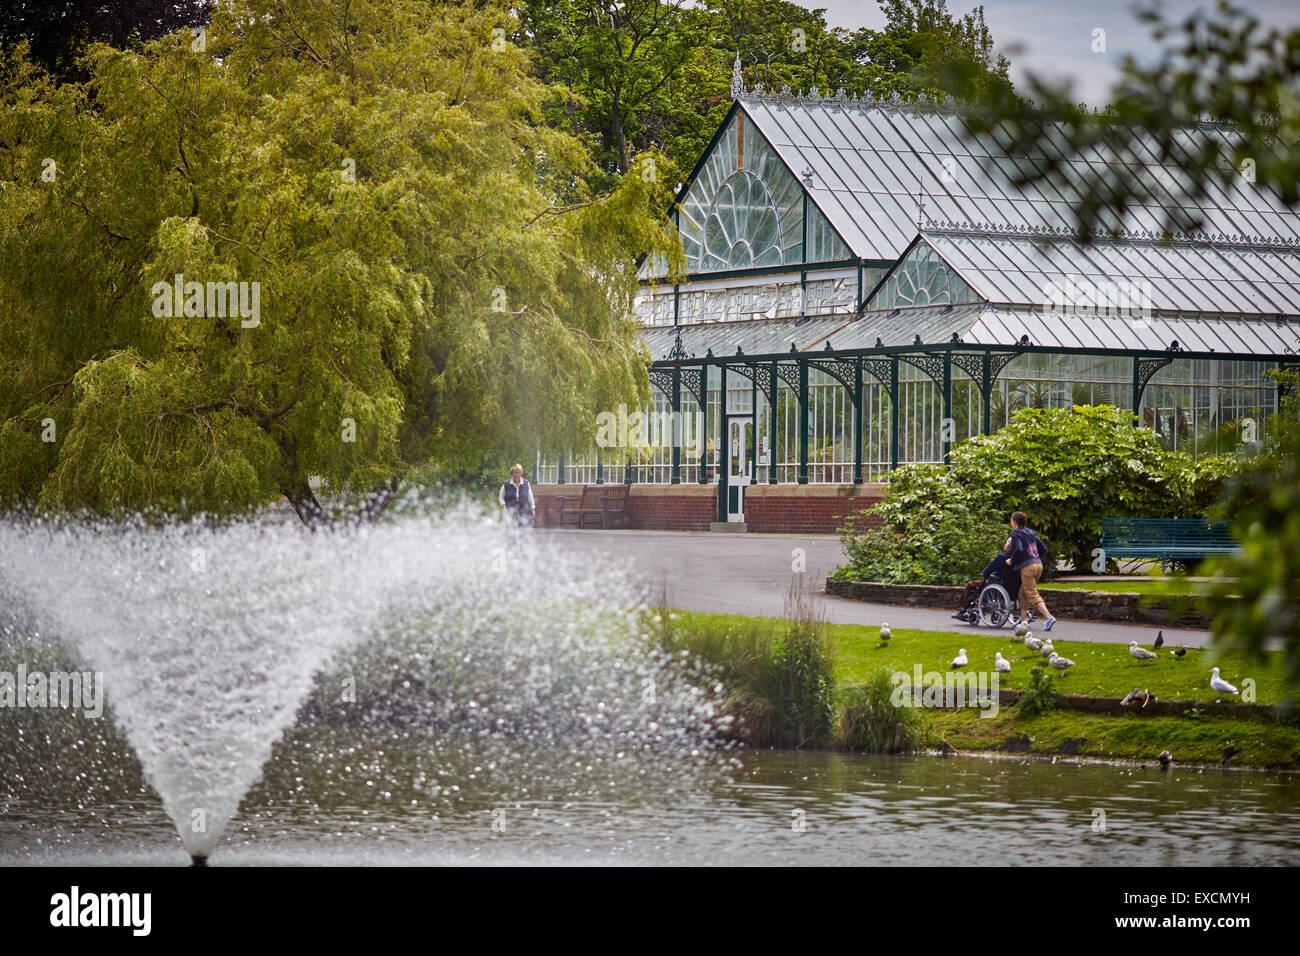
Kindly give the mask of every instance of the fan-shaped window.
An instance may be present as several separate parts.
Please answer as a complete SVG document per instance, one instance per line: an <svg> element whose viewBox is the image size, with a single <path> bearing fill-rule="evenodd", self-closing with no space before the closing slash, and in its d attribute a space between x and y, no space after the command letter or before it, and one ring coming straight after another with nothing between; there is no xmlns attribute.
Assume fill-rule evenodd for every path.
<svg viewBox="0 0 1300 956"><path fill-rule="evenodd" d="M972 302L981 301L971 288L927 245L923 243L917 245L901 264L891 274L869 304L869 308L876 309Z"/></svg>

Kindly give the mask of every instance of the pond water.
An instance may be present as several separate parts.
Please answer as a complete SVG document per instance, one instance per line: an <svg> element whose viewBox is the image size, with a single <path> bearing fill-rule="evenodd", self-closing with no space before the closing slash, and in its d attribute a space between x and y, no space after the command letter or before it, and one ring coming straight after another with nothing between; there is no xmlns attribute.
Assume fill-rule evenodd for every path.
<svg viewBox="0 0 1300 956"><path fill-rule="evenodd" d="M1093 865L1097 866L1282 865L1300 863L1300 776L1230 771L1057 763L1017 758L874 757L828 752L741 751L689 754L664 777L662 754L648 764L564 751L541 753L353 729L297 730L278 746L263 780L247 795L213 856L213 865L417 864L784 865ZM86 806L49 792L39 800L11 797L0 817L0 865L184 864L187 858L161 802L141 786Z"/></svg>

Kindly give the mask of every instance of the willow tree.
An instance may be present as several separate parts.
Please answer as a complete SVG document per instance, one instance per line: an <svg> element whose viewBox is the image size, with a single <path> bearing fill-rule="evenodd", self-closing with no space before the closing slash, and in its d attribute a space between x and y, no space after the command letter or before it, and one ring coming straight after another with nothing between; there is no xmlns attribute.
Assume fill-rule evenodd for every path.
<svg viewBox="0 0 1300 956"><path fill-rule="evenodd" d="M638 251L670 251L671 238L650 211L661 185L635 174L601 197L583 185L591 160L577 141L538 122L546 90L530 77L526 55L505 40L515 27L502 12L411 0L231 0L219 3L207 30L172 34L132 51L90 47L87 83L54 85L13 50L4 55L0 137L0 499L52 507L229 511L288 497L305 521L322 514L307 482L318 475L330 490L365 489L390 482L414 462L470 469L493 457L587 441L598 410L647 398L645 360L630 313Z"/></svg>

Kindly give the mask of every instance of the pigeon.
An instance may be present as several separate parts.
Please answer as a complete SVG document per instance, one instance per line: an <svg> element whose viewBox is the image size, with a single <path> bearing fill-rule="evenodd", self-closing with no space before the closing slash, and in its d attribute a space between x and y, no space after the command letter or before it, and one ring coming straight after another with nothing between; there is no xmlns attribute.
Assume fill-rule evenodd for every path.
<svg viewBox="0 0 1300 956"><path fill-rule="evenodd" d="M1158 633L1153 646L1157 649L1164 645L1163 632L1161 629Z"/></svg>
<svg viewBox="0 0 1300 956"><path fill-rule="evenodd" d="M1130 655L1139 661L1157 658L1161 656L1138 646L1134 640L1133 642L1130 642L1129 651Z"/></svg>
<svg viewBox="0 0 1300 956"><path fill-rule="evenodd" d="M1045 658L1049 658L1055 651L1051 641L1049 639L1044 641L1040 650L1041 655Z"/></svg>
<svg viewBox="0 0 1300 956"><path fill-rule="evenodd" d="M1039 651L1043 645L1043 641L1034 637L1033 638L1032 632L1025 637L1024 641L1025 647L1031 651Z"/></svg>
<svg viewBox="0 0 1300 956"><path fill-rule="evenodd" d="M892 635L889 625L886 623L882 623L879 634L881 642L887 642L891 639Z"/></svg>
<svg viewBox="0 0 1300 956"><path fill-rule="evenodd" d="M1219 675L1219 667L1212 668L1210 684L1212 689L1219 693L1238 694L1239 690L1234 686L1221 678Z"/></svg>
<svg viewBox="0 0 1300 956"><path fill-rule="evenodd" d="M1171 651L1172 655L1176 658L1182 658L1187 652L1185 647L1180 647Z"/></svg>
<svg viewBox="0 0 1300 956"><path fill-rule="evenodd" d="M1072 660L1065 658L1054 652L1048 661L1049 665L1058 670L1064 671L1071 667L1075 666L1076 662Z"/></svg>
<svg viewBox="0 0 1300 956"><path fill-rule="evenodd" d="M968 660L965 648L963 648L959 650L959 654L952 660L951 665L953 669L964 667L968 665Z"/></svg>
<svg viewBox="0 0 1300 956"><path fill-rule="evenodd" d="M1014 634L1018 638L1023 639L1029 632L1029 626L1027 622L1020 622L1015 628Z"/></svg>
<svg viewBox="0 0 1300 956"><path fill-rule="evenodd" d="M1000 652L996 652L994 666L997 673L1010 673L1011 669L1011 665L1009 661L1004 658Z"/></svg>

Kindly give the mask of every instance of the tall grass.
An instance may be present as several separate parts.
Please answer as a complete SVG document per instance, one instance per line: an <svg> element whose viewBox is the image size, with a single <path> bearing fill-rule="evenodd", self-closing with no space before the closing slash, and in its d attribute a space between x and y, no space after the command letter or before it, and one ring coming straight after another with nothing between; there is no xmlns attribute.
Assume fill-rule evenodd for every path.
<svg viewBox="0 0 1300 956"><path fill-rule="evenodd" d="M864 683L845 688L842 697L843 705L837 743L845 749L870 753L891 753L913 751L923 746L929 737L927 722L916 707L896 705L893 701L893 685L889 671L883 668L870 674Z"/></svg>
<svg viewBox="0 0 1300 956"><path fill-rule="evenodd" d="M665 651L691 660L701 681L722 685L720 705L723 716L731 718L729 734L747 746L796 748L827 745L833 736L835 683L833 673L833 646L820 615L806 592L793 584L786 600L785 613L778 625L758 619L741 627L717 626L695 623L689 628L680 626L665 607L658 612L654 640Z"/></svg>

